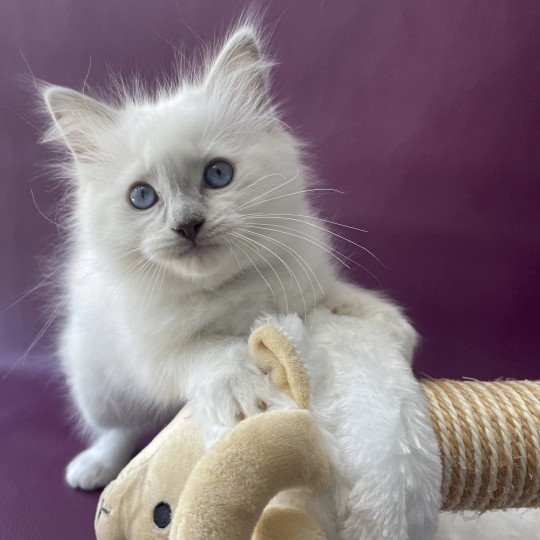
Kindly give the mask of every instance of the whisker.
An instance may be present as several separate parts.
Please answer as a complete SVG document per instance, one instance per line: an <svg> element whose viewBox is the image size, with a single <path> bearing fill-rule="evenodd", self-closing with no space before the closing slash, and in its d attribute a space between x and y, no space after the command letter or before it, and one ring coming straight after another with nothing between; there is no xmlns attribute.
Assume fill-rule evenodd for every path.
<svg viewBox="0 0 540 540"><path fill-rule="evenodd" d="M289 272L291 276L295 281L298 287L301 297L304 309L304 314L307 318L307 308L301 285L300 284L296 276L292 271L290 267L279 255L269 248L263 244L249 237L245 237L245 239L256 244L270 252L276 258L281 261L284 266Z"/></svg>
<svg viewBox="0 0 540 540"><path fill-rule="evenodd" d="M64 306L67 302L67 300L63 300L58 306L40 330L24 353L13 363L3 377L3 380L6 380L9 375L19 366L19 364L27 358L29 353L34 349L37 344L53 323L60 311Z"/></svg>
<svg viewBox="0 0 540 540"><path fill-rule="evenodd" d="M248 259L270 290L273 298L274 302L277 302L274 290L268 281L261 272L253 260L246 251L241 248L234 240L229 240L234 244ZM273 268L271 264L262 256L258 253L261 257L267 264L269 267ZM250 246L243 242L239 239L240 242L247 247L253 250ZM277 274L274 269L275 274ZM285 289L284 292L285 294Z"/></svg>
<svg viewBox="0 0 540 540"><path fill-rule="evenodd" d="M290 311L289 310L289 305L287 293L285 286L278 273L275 269L273 265L261 254L259 250L246 242L250 240L246 236L239 233L229 233L234 235L242 244L258 254L263 260L272 270L279 282L283 292L286 306L286 312Z"/></svg>
<svg viewBox="0 0 540 540"><path fill-rule="evenodd" d="M284 180L284 175L280 173L273 173L266 175L249 184L236 193L236 195L232 198L230 202L232 203L236 201L240 196L242 193L249 189L253 187L259 182L270 177L275 176L281 176Z"/></svg>
<svg viewBox="0 0 540 540"><path fill-rule="evenodd" d="M223 235L218 235L218 237L223 239L228 243L229 247L230 250L237 262L239 267L240 272L243 274L243 269L239 260L235 252L234 251L231 243L230 240Z"/></svg>
<svg viewBox="0 0 540 540"><path fill-rule="evenodd" d="M282 217L275 219L281 219L299 222L304 223L311 226L324 231L329 234L339 238L356 246L368 253L370 255L385 268L387 268L385 264L372 252L367 248L350 239L332 231L325 227L299 219ZM252 218L257 219L263 219L264 215L261 214L261 216L251 215Z"/></svg>
<svg viewBox="0 0 540 540"><path fill-rule="evenodd" d="M311 188L278 196L268 199L247 205L242 205L242 209L276 200L286 197L290 196L304 193L317 192L328 192L326 193L332 192L341 194L345 193L341 191L333 188ZM236 211L239 209L237 207Z"/></svg>
<svg viewBox="0 0 540 540"><path fill-rule="evenodd" d="M340 257L344 258L354 264L359 268L363 270L371 276L379 285L382 289L382 285L380 281L372 272L352 258L344 254L331 246L327 246L319 240L305 232L302 232L292 228L278 225L266 224L265 223L257 225L246 222L247 225L253 228L259 228L281 233L291 235L310 242L327 252L347 268L350 269L350 266L345 263ZM306 236L301 236L293 233L280 230L281 229L285 229L301 233ZM268 225L271 227L279 227L279 229L259 226L262 225Z"/></svg>
<svg viewBox="0 0 540 540"><path fill-rule="evenodd" d="M4 308L0 310L0 314L1 314L15 306L34 292L46 286L51 283L51 279L55 272L51 272L48 276L27 291L23 293L16 299Z"/></svg>
<svg viewBox="0 0 540 540"><path fill-rule="evenodd" d="M148 259L146 265L145 263L146 270L143 276L139 281L140 285L146 283L145 291L143 295L143 300L140 305L139 312L138 325L140 326L142 322L142 318L144 309L146 304L146 299L150 284L153 273L157 266L151 259Z"/></svg>
<svg viewBox="0 0 540 540"><path fill-rule="evenodd" d="M298 171L294 176L271 189L255 197L254 197L249 201L236 208L236 211L239 211L256 200L276 190L277 189L282 188L286 185L295 180L298 176Z"/></svg>
<svg viewBox="0 0 540 540"><path fill-rule="evenodd" d="M240 228L239 230L249 233L256 234L260 236L280 245L293 255L299 263L310 283L314 297L314 301L317 302L317 297L313 283L310 276L305 267L306 266L309 270L313 276L317 283L322 293L324 294L324 290L312 268L302 256L295 250L286 244L269 236L253 232L247 229ZM305 266L301 263L303 262Z"/></svg>
<svg viewBox="0 0 540 540"><path fill-rule="evenodd" d="M157 271L154 272L155 276L156 277L152 280L153 284L148 298L148 302L150 302L154 294L155 289L160 278L161 272L162 270L165 266L165 264L156 264Z"/></svg>
<svg viewBox="0 0 540 540"><path fill-rule="evenodd" d="M301 220L295 219L301 217L323 222L342 227L366 233L369 231L349 225L325 219L319 217L299 214L269 214L259 213L257 214L243 214L244 216L255 217L270 217L272 218L277 217L285 219L293 219L286 216L293 216L295 217L294 221L300 221L305 223L310 224L309 222Z"/></svg>
<svg viewBox="0 0 540 540"><path fill-rule="evenodd" d="M37 284L33 286L27 291L23 293L9 304L0 310L0 314L6 312L29 296L34 292L51 284L54 282L54 277L57 272L56 270L49 272L47 276ZM110 260L115 260L129 255L139 250L138 248L134 248L121 253ZM88 269L86 268L95 269L99 261L78 266L79 269ZM86 273L85 277L89 275Z"/></svg>
<svg viewBox="0 0 540 540"><path fill-rule="evenodd" d="M161 292L165 278L167 268L166 267L166 263L168 263L172 255L174 248L173 249L172 246L167 255L165 262L162 267L163 268L161 280L159 288L158 293Z"/></svg>
<svg viewBox="0 0 540 540"><path fill-rule="evenodd" d="M308 238L295 234L283 231L266 227L264 229L269 231L280 232L283 234L287 234L308 241L326 251L335 258L341 263L348 269L351 268L335 254L332 252L335 252L344 258L347 257L331 247L327 248L322 242ZM271 224L262 224L256 225L246 221L246 225L252 228L259 228L263 229L262 225L267 225L274 226Z"/></svg>

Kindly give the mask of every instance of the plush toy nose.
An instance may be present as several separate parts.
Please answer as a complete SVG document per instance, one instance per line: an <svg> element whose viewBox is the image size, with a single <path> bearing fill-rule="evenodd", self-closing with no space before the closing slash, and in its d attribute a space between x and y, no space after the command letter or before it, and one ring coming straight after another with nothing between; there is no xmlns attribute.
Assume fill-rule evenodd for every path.
<svg viewBox="0 0 540 540"><path fill-rule="evenodd" d="M179 223L174 229L179 235L184 237L192 241L194 241L202 226L205 220L195 219L197 220L191 220L183 223Z"/></svg>

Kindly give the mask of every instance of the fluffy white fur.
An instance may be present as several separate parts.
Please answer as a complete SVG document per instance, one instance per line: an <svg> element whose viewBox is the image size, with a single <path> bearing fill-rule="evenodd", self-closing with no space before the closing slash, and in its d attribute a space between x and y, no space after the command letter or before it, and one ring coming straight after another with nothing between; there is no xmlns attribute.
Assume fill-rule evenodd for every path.
<svg viewBox="0 0 540 540"><path fill-rule="evenodd" d="M332 458L334 483L330 490L317 497L306 507L323 526L329 539L429 539L435 534L440 506L440 490L441 468L437 443L430 421L425 398L412 372L399 338L385 322L379 322L374 318L363 319L335 314L325 308L317 308L308 315L305 324L295 315L271 317L269 321L276 325L291 339L305 364L310 378L311 402L310 409L325 437ZM290 503L300 504L294 493L279 497Z"/></svg>
<svg viewBox="0 0 540 540"><path fill-rule="evenodd" d="M362 315L382 321L410 356L416 335L397 307L377 295L338 281L323 220L318 220L306 197L313 176L303 162L300 144L283 125L268 94L268 62L262 54L262 42L255 28L245 24L231 34L217 55L210 57L198 75L180 74L180 81L150 96L138 90L108 104L66 88L45 86L43 97L54 122L47 139L68 147L72 155L68 168L72 200L66 268L64 273L66 318L59 346L62 365L73 400L92 442L90 447L72 460L65 474L70 486L89 490L107 484L124 467L142 433L190 398L196 403L195 414L210 444L241 416L255 414L262 408L289 405L248 360L247 337L254 321L263 313L297 313L304 316L320 303L344 311L349 304L361 307ZM233 183L222 189L206 189L202 179L206 163L223 157L235 166ZM134 183L144 181L158 191L159 203L147 210L136 210L128 203L128 191ZM180 236L173 229L192 219L205 220L195 242Z"/></svg>
<svg viewBox="0 0 540 540"><path fill-rule="evenodd" d="M294 344L309 372L311 399L310 409L325 438L333 466L334 483L328 491L306 500L306 493L291 492L278 496L274 502L297 505L308 511L323 527L329 539L353 540L393 539L481 540L540 539L540 509L499 511L477 515L470 512L457 514L439 513L441 470L438 446L432 427L425 397L412 373L401 344L385 323L337 315L324 308L316 308L308 316L304 324L296 315L268 317L260 322L269 322L280 328Z"/></svg>

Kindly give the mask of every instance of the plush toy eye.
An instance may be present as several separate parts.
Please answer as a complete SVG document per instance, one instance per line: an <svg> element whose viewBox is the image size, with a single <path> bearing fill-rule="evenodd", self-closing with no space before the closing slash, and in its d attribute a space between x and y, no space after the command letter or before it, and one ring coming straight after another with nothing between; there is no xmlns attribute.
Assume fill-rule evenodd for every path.
<svg viewBox="0 0 540 540"><path fill-rule="evenodd" d="M150 185L143 183L137 184L132 187L129 193L129 200L132 206L137 209L142 210L148 209L154 205L158 201L158 197L156 192Z"/></svg>
<svg viewBox="0 0 540 540"><path fill-rule="evenodd" d="M167 527L170 523L171 519L171 508L169 504L165 502L159 502L155 507L153 513L153 520L157 527L163 529Z"/></svg>
<svg viewBox="0 0 540 540"><path fill-rule="evenodd" d="M232 181L234 174L234 170L232 165L226 161L222 160L216 160L207 165L204 172L204 178L206 185L213 189L217 189L225 187Z"/></svg>

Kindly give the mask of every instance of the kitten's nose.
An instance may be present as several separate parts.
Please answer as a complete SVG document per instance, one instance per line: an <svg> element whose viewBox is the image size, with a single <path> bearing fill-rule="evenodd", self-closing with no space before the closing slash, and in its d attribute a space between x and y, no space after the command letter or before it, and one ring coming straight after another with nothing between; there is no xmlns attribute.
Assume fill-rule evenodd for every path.
<svg viewBox="0 0 540 540"><path fill-rule="evenodd" d="M194 241L202 226L204 222L204 220L195 219L184 223L180 223L173 229L180 235L192 241Z"/></svg>

